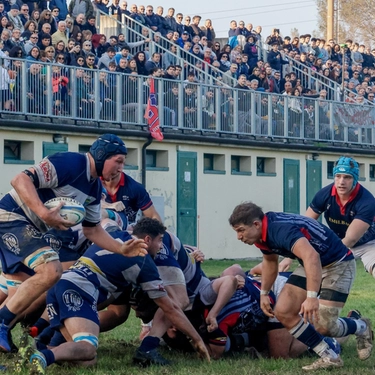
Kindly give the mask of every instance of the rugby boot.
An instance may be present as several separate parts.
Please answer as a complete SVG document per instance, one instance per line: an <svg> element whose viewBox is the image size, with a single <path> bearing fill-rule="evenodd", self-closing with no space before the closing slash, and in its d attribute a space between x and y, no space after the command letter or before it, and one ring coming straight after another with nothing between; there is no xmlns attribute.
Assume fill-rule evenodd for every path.
<svg viewBox="0 0 375 375"><path fill-rule="evenodd" d="M0 352L8 353L11 352L11 347L9 341L9 327L3 323L1 323L0 326Z"/></svg>
<svg viewBox="0 0 375 375"><path fill-rule="evenodd" d="M35 350L33 354L30 356L29 363L29 375L45 375L46 371L47 363L45 358L43 354L39 351Z"/></svg>
<svg viewBox="0 0 375 375"><path fill-rule="evenodd" d="M361 360L367 360L370 356L372 351L373 345L374 334L372 330L372 325L370 319L366 318L361 318L366 324L366 329L364 333L360 335L356 335L357 346L357 350L358 358Z"/></svg>
<svg viewBox="0 0 375 375"><path fill-rule="evenodd" d="M159 353L157 349L154 349L147 352L144 352L138 349L137 350L133 358L133 363L137 364L143 367L147 367L151 365L155 365L164 366L169 365L172 363L166 359Z"/></svg>
<svg viewBox="0 0 375 375"><path fill-rule="evenodd" d="M344 362L342 360L339 355L336 359L328 357L322 357L317 360L310 365L308 365L301 368L305 371L312 371L337 368L343 367Z"/></svg>

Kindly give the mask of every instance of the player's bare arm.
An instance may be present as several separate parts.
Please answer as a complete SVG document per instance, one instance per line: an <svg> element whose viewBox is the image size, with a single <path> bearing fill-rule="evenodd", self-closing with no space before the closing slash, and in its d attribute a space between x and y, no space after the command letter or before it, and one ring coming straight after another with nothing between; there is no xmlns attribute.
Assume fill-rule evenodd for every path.
<svg viewBox="0 0 375 375"><path fill-rule="evenodd" d="M354 219L350 224L342 241L348 248L352 248L364 234L368 229L370 225L359 219Z"/></svg>
<svg viewBox="0 0 375 375"><path fill-rule="evenodd" d="M322 277L322 270L320 256L310 244L306 238L300 238L294 245L292 251L297 257L303 261L306 277L306 291L319 293ZM309 294L301 306L300 314L303 315L305 323L308 321L312 323L315 321L319 321L319 300L315 297L310 297Z"/></svg>

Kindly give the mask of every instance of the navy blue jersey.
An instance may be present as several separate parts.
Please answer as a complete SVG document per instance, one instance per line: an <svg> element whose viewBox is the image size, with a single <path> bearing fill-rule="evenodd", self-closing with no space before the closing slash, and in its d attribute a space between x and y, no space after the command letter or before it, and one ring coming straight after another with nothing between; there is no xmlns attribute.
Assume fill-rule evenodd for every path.
<svg viewBox="0 0 375 375"><path fill-rule="evenodd" d="M340 261L354 259L353 255L350 251L335 234L332 230L315 220L301 215L272 212L267 212L264 217L262 224L262 242L254 244L265 254L276 254L298 260L302 265L302 261L293 254L293 248L296 242L302 238L306 238L320 256L322 268Z"/></svg>
<svg viewBox="0 0 375 375"><path fill-rule="evenodd" d="M150 255L143 257L127 257L101 248L96 245L91 245L83 255L68 271L63 274L62 279L66 279L74 283L77 279L78 286L82 288L81 284L82 278L88 281L94 288L99 290L100 294L100 301L120 293L129 285L140 286L144 292L146 292L151 299L159 298L167 295L155 264ZM110 232L111 236L123 242L132 238L129 233L122 231Z"/></svg>
<svg viewBox="0 0 375 375"><path fill-rule="evenodd" d="M375 223L374 219L375 213L375 198L370 192L358 183L351 194L348 202L343 206L340 201L335 188L334 184L330 184L319 191L314 197L310 205L310 208L319 215L323 213L329 227L336 233L338 237L342 239L344 238L348 227L354 219L358 219L370 225L368 229L365 233L353 247L361 245L375 239Z"/></svg>
<svg viewBox="0 0 375 375"><path fill-rule="evenodd" d="M107 193L106 202L112 203L120 201L124 203L126 215L129 223L135 222L136 215L139 209L143 211L147 209L153 205L152 201L150 196L142 185L129 176L124 173L123 172L116 191L112 196L108 190Z"/></svg>
<svg viewBox="0 0 375 375"><path fill-rule="evenodd" d="M101 182L98 178L92 179L90 173L90 163L87 155L69 152L64 152L51 155L42 160L39 164L33 167L39 180L39 187L37 190L39 197L43 203L55 197L68 197L76 200L85 206L86 210L85 221L92 223L99 223L101 219L100 203L102 188ZM45 232L49 229L42 220L23 203L16 191L13 189L0 200L0 221L6 221L23 220L26 218L32 222L39 231Z"/></svg>

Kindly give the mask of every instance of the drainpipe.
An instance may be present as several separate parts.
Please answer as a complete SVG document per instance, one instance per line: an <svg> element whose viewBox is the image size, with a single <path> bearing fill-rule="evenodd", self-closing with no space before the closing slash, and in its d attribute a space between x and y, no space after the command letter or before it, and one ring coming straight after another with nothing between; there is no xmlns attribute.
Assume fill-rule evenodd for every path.
<svg viewBox="0 0 375 375"><path fill-rule="evenodd" d="M141 182L144 187L146 187L146 150L149 145L153 142L153 139L151 135L149 135L147 141L143 144L142 149L142 167Z"/></svg>

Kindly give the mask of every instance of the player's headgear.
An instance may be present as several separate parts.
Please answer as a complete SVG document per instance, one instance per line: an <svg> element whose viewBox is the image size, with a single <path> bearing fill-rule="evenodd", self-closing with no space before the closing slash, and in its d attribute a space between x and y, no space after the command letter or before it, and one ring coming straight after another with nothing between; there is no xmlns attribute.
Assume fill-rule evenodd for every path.
<svg viewBox="0 0 375 375"><path fill-rule="evenodd" d="M96 171L98 176L102 176L105 160L112 156L120 154L125 156L127 153L127 149L123 141L116 135L107 133L100 136L92 145L89 151L93 158L95 163Z"/></svg>
<svg viewBox="0 0 375 375"><path fill-rule="evenodd" d="M353 188L355 187L358 181L359 175L359 166L358 164L353 158L341 156L336 162L333 169L333 175L340 174L347 174L352 176L353 178Z"/></svg>

